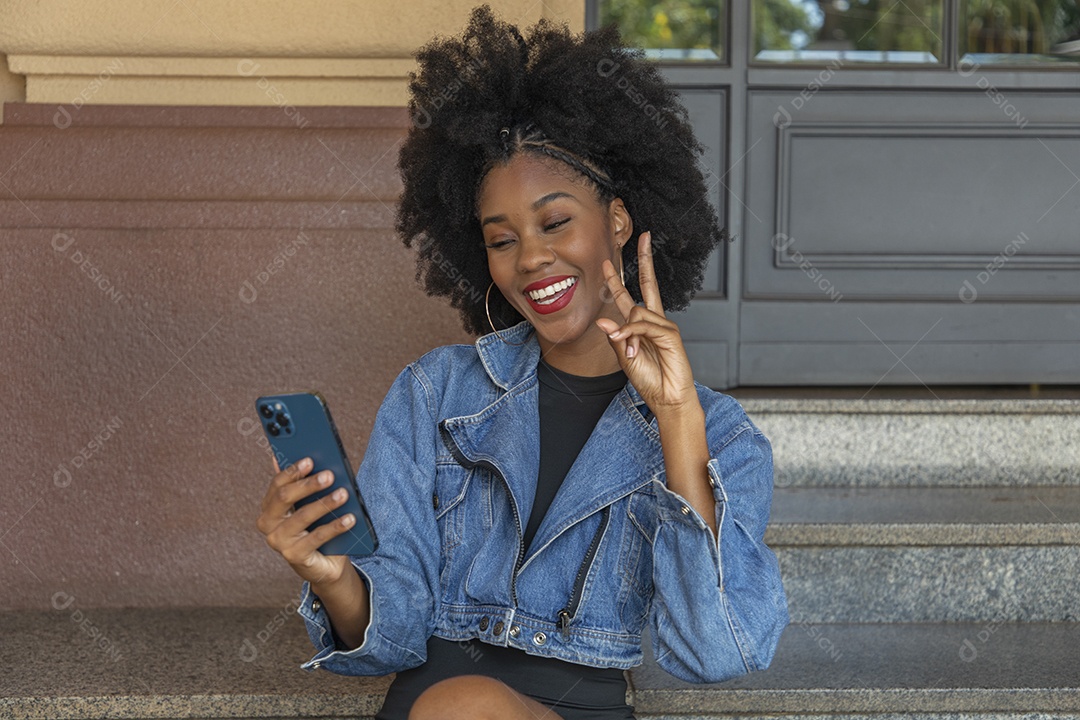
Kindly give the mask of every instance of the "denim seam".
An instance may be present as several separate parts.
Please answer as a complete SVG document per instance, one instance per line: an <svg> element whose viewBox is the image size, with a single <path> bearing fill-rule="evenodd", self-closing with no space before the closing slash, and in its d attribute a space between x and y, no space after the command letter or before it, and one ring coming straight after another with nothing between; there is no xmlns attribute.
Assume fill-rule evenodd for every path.
<svg viewBox="0 0 1080 720"><path fill-rule="evenodd" d="M748 643L741 626L738 622L735 613L731 612L730 605L728 598L727 593L721 593L721 602L723 606L724 613L728 621L731 631L745 668L747 672L751 672L757 669L756 663L754 663L752 657L748 658L748 654L744 648Z"/></svg>
<svg viewBox="0 0 1080 720"><path fill-rule="evenodd" d="M420 385L424 394L426 404L427 404L430 416L435 417L437 414L432 398L432 393L429 387L429 381L421 366L415 362L408 365L408 366L414 378Z"/></svg>

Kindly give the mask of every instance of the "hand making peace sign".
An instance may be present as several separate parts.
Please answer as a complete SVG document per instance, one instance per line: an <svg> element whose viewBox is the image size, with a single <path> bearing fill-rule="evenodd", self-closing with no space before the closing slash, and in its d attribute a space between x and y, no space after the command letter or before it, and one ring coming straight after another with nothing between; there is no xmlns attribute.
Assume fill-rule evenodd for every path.
<svg viewBox="0 0 1080 720"><path fill-rule="evenodd" d="M635 303L610 261L604 260L603 269L607 285L619 310L627 322L621 326L607 318L599 318L595 322L608 336L623 370L657 418L664 414L690 408L699 402L689 361L682 343L678 326L665 316L652 262L651 233L646 231L639 236L638 251L639 281L644 307Z"/></svg>

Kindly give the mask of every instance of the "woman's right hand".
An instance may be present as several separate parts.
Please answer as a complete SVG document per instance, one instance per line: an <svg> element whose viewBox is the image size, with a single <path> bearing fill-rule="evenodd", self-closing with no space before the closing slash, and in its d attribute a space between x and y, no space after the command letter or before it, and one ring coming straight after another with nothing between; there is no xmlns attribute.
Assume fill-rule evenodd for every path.
<svg viewBox="0 0 1080 720"><path fill-rule="evenodd" d="M332 509L341 506L348 498L344 489L294 510L295 502L329 486L333 482L332 471L325 470L313 476L306 476L312 467L311 458L305 458L281 471L275 457L274 464L276 472L262 501L261 511L256 524L269 546L281 555L299 576L313 585L328 585L340 580L351 565L347 555L325 555L318 551L319 547L332 538L350 529L356 519L350 514L308 532L307 528Z"/></svg>

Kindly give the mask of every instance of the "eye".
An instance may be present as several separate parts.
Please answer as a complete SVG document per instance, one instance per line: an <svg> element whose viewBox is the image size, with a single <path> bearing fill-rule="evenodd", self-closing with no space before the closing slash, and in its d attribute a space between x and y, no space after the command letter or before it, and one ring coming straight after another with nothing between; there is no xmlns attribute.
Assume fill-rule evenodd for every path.
<svg viewBox="0 0 1080 720"><path fill-rule="evenodd" d="M551 224L547 225L544 229L549 232L552 230L561 226L568 222L569 222L569 217L565 219L561 220Z"/></svg>
<svg viewBox="0 0 1080 720"><path fill-rule="evenodd" d="M513 241L508 239L500 242L484 246L487 248L492 249L496 249L509 244Z"/></svg>

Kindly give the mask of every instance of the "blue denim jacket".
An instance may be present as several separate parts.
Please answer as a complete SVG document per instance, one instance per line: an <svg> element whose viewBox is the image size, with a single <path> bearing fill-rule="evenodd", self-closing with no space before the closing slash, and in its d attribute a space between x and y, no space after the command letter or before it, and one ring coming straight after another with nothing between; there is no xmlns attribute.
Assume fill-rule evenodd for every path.
<svg viewBox="0 0 1080 720"><path fill-rule="evenodd" d="M523 525L529 517L540 466L537 365L541 351L531 325L524 320L501 334L521 347L508 346L492 332L469 344L446 345L427 352L398 374L379 410L356 478L380 541L375 555L350 558L369 590L371 616L361 646L347 651L336 644L327 613L304 582L299 609L317 653L300 667L349 675L381 675L421 665L430 635L458 642L471 638L580 664L626 669L642 663L641 632L648 621L657 664L676 677L690 682L716 682L768 667L789 616L776 557L763 542L774 487L771 445L734 399L694 382L705 413L718 542L690 503L666 487L664 461L656 420L630 381L612 400L564 480L526 554L522 540Z"/></svg>

